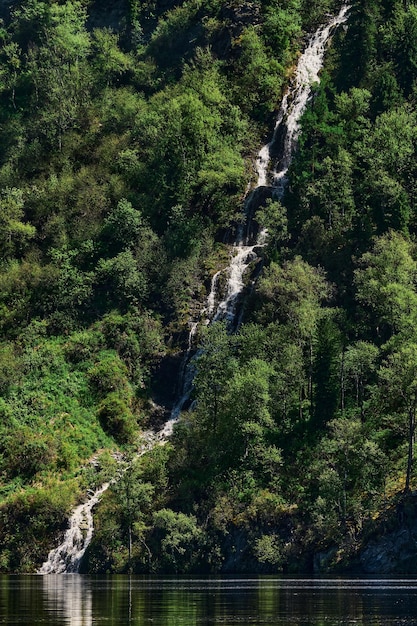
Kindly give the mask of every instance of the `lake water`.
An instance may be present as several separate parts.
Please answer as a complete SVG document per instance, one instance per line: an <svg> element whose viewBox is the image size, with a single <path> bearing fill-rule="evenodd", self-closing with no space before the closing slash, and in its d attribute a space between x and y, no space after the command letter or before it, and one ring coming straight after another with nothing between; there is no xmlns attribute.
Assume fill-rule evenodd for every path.
<svg viewBox="0 0 417 626"><path fill-rule="evenodd" d="M308 580L262 577L250 579L168 579L120 576L90 577L73 574L0 577L0 624L26 626L64 626L121 625L180 626L215 625L230 626L284 625L289 626L325 626L348 625L401 626L417 624L417 582L406 580Z"/></svg>

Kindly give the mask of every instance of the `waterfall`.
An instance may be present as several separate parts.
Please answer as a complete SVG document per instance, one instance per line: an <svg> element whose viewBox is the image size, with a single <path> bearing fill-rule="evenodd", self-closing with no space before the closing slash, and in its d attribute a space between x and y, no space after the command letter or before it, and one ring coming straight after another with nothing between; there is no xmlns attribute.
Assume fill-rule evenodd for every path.
<svg viewBox="0 0 417 626"><path fill-rule="evenodd" d="M305 110L310 97L312 84L319 82L319 73L322 67L326 46L334 30L346 21L350 6L344 5L337 16L333 17L326 25L320 27L310 39L308 45L299 59L293 81L283 99L277 118L272 138L259 152L256 162L256 168L258 176L257 186L272 186L280 199L283 195L287 181L286 175L294 153L296 149L300 130L300 120ZM275 150L279 155L272 172L272 181L269 169L270 160Z"/></svg>
<svg viewBox="0 0 417 626"><path fill-rule="evenodd" d="M189 399L191 394L195 373L195 369L191 358L193 354L194 342L194 338L198 329L198 322L190 322L190 327L187 350L183 359L179 375L180 389L179 398L171 410L170 418L165 424L163 428L157 435L160 440L163 440L169 437L172 433L173 427L186 403Z"/></svg>
<svg viewBox="0 0 417 626"><path fill-rule="evenodd" d="M87 501L74 509L69 521L69 527L65 533L63 541L57 548L50 551L47 561L43 564L38 573L44 574L57 573L69 573L78 572L79 565L84 554L92 538L94 529L93 520L92 509L99 501L102 495L109 487L109 483L105 483L100 488L90 495Z"/></svg>
<svg viewBox="0 0 417 626"><path fill-rule="evenodd" d="M211 287L206 303L200 314L207 324L218 321L225 320L231 331L236 331L240 324L243 313L240 309L241 299L245 286L244 278L251 263L258 258L256 249L266 245L267 234L265 230L258 233L256 241L250 241L250 223L253 201L261 187L271 187L274 195L281 199L285 190L287 172L297 145L300 128L300 119L305 110L311 94L312 85L319 82L319 73L322 67L326 46L334 30L347 20L349 6L344 5L337 16L333 17L326 25L320 27L310 38L306 48L299 58L294 78L281 103L271 141L262 147L258 154L255 165L257 180L252 190L247 190L244 213L247 235L244 237L245 223L239 224L235 243L231 249L229 266L215 273L211 281ZM198 322L192 322L189 337L188 347L181 370L182 391L179 400L172 410L170 418L163 430L159 433L159 437L169 437L182 409L188 401L192 392L195 370L194 358L198 356L199 351L193 356L193 341L198 329ZM275 151L279 156L271 174L270 169L271 157ZM222 275L226 277L223 294L219 294Z"/></svg>
<svg viewBox="0 0 417 626"><path fill-rule="evenodd" d="M271 141L262 147L258 154L255 164L257 179L255 186L247 196L245 204L245 214L250 221L251 203L261 187L271 187L275 196L282 199L287 181L286 175L296 148L300 130L300 121L311 95L312 84L319 82L319 73L322 67L326 45L335 29L347 20L349 6L344 5L337 16L332 18L329 23L319 28L311 37L305 50L299 59L294 78L281 103ZM210 293L208 297L206 311L211 317L211 321L226 320L234 330L239 326L238 307L239 298L244 288L244 275L251 262L257 258L255 249L266 244L266 231L259 232L257 241L249 245L248 237L244 240L239 230L237 241L232 251L232 257L228 267L216 273L212 280ZM219 278L222 273L227 273L226 293L216 306ZM270 160L275 151L279 155L271 175L270 168Z"/></svg>
<svg viewBox="0 0 417 626"><path fill-rule="evenodd" d="M50 551L47 559L36 573L43 574L77 573L82 559L92 539L94 530L93 517L93 509L99 502L102 496L111 484L115 483L123 473L122 469L112 481L104 483L100 488L89 494L87 500L74 509L69 520L69 526L64 535L62 542L55 548ZM136 456L137 459L155 446L157 440L153 432L148 431L142 434L143 442ZM115 455L116 461L121 459Z"/></svg>
<svg viewBox="0 0 417 626"><path fill-rule="evenodd" d="M261 148L256 160L257 182L252 190L247 195L244 210L245 221L250 221L251 203L260 187L271 187L276 195L281 199L285 189L287 172L296 147L300 129L299 122L310 97L312 85L318 82L327 43L334 29L346 21L349 7L344 5L338 15L330 20L328 24L319 28L311 38L304 52L299 59L294 79L282 101L271 141ZM244 237L244 222L239 227L228 266L214 274L206 304L199 315L208 324L214 321L225 320L233 332L240 325L239 301L245 286L244 277L251 263L257 259L256 249L266 244L266 231L259 233L255 242L249 242L249 234ZM38 572L43 574L77 572L82 558L91 540L94 528L92 510L111 483L106 483L88 497L87 501L75 508L69 521L69 526L60 545L49 553L48 558ZM170 418L157 434L149 432L144 434L144 444L137 456L167 440L172 433L173 427L191 394L195 372L193 360L194 342L199 322L191 321L188 344L179 376L181 389L178 401L172 409ZM226 276L224 293L220 295L220 277ZM270 163L274 154L280 155L271 171Z"/></svg>

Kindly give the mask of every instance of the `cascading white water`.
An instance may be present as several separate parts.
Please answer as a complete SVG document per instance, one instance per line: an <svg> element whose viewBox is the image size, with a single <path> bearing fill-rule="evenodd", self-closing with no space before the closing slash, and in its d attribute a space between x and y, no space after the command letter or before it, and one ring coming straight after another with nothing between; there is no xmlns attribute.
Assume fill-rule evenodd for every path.
<svg viewBox="0 0 417 626"><path fill-rule="evenodd" d="M312 84L319 81L318 75L322 65L326 45L334 29L346 21L349 7L344 5L338 15L312 36L306 49L300 57L293 84L283 99L277 119L272 140L261 149L256 160L257 179L255 190L260 187L273 187L277 196L282 197L285 188L287 171L296 148L300 128L299 121L304 112L311 93ZM249 266L257 257L255 249L265 245L266 234L264 230L259 234L256 242L249 245L243 236L243 224L238 230L237 240L231 251L231 258L228 266L214 275L211 282L211 289L201 316L208 323L225 319L234 330L239 326L238 303L244 287L244 276ZM93 521L92 510L111 483L105 483L82 504L74 509L62 543L55 549L50 552L47 560L38 571L43 574L76 572L93 535ZM179 400L173 408L169 419L159 433L144 433L145 443L138 456L169 438L181 411L190 398L195 370L191 357L193 349L193 341L198 329L198 322L191 322L188 345L180 375L182 379L182 391ZM274 149L277 137L282 132L284 136L281 156L271 174L270 169L271 153ZM225 273L227 278L223 296L219 298L220 277ZM245 214L252 200L249 193L245 206Z"/></svg>
<svg viewBox="0 0 417 626"><path fill-rule="evenodd" d="M175 422L177 421L182 410L189 399L191 394L194 376L195 376L195 369L193 365L190 361L190 356L192 355L194 344L194 338L197 332L198 326L198 322L191 322L187 350L183 360L179 377L181 388L180 397L172 409L170 414L170 418L165 424L162 430L158 434L158 439L163 440L171 436Z"/></svg>
<svg viewBox="0 0 417 626"><path fill-rule="evenodd" d="M218 303L216 312L211 321L218 321L225 320L230 326L234 326L236 322L237 306L239 298L244 288L244 275L250 263L258 257L254 250L261 245L257 243L250 246L241 244L234 246L233 253L228 269L227 267L228 276L224 298ZM210 297L215 300L215 293Z"/></svg>
<svg viewBox="0 0 417 626"><path fill-rule="evenodd" d="M72 573L78 572L81 561L91 541L94 532L93 515L92 510L98 503L105 492L112 483L116 482L123 472L120 472L112 481L104 483L101 487L92 493L83 504L78 505L74 510L69 520L69 526L64 535L62 542L55 548L50 551L47 559L38 571L39 574L49 574ZM157 440L153 432L149 431L142 435L143 444L137 454L137 458L141 456L154 446Z"/></svg>
<svg viewBox="0 0 417 626"><path fill-rule="evenodd" d="M247 198L245 209L250 206L252 195L261 187L272 187L277 197L282 198L285 189L287 172L297 145L300 129L300 120L307 106L313 84L319 82L319 73L322 67L326 46L334 30L347 20L349 6L344 5L337 16L331 19L327 25L320 27L310 39L307 47L299 59L293 82L282 100L274 130L272 140L260 149L256 162L257 180L254 188ZM233 250L233 256L229 265L224 271L228 273L227 283L223 299L219 302L212 321L216 321L225 319L236 326L236 305L244 287L244 275L250 264L256 257L255 248L265 245L266 232L262 230L255 245L249 245L240 236ZM284 136L279 158L271 176L269 172L270 156L279 134ZM215 307L220 271L213 278L206 311L212 313Z"/></svg>
<svg viewBox="0 0 417 626"><path fill-rule="evenodd" d="M270 152L283 121L286 115L288 107L288 92L284 96L278 115L275 126L273 136L270 142L264 145L259 152L255 164L258 178L256 187L264 186L268 186L268 170L270 159Z"/></svg>
<svg viewBox="0 0 417 626"><path fill-rule="evenodd" d="M47 561L43 564L39 571L40 574L61 573L65 572L70 573L77 572L82 558L92 538L94 529L93 520L92 509L99 501L102 495L109 488L109 483L105 483L89 497L86 502L76 507L73 512L69 521L69 527L65 533L63 541L57 548L50 551Z"/></svg>
<svg viewBox="0 0 417 626"><path fill-rule="evenodd" d="M277 119L272 140L261 149L256 160L256 168L258 176L257 186L271 186L275 188L277 197L282 197L286 183L286 175L293 155L296 149L300 130L300 120L305 110L310 97L312 84L319 82L319 73L322 67L326 46L332 34L337 27L344 23L347 19L350 6L344 5L337 16L331 19L328 24L319 28L311 38L306 49L299 59L293 82L288 93L284 96ZM269 169L271 154L277 139L282 131L284 135L280 152L280 157L277 161L272 173L272 181Z"/></svg>

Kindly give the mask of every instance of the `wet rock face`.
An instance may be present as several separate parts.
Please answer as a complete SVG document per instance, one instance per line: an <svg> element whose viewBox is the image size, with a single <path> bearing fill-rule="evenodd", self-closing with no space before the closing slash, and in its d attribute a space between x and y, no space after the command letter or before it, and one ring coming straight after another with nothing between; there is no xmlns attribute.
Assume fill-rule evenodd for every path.
<svg viewBox="0 0 417 626"><path fill-rule="evenodd" d="M244 27L250 25L255 25L260 22L260 8L258 4L249 0L240 0L240 2L226 2L224 7L221 10L220 17L231 25L234 30L240 34Z"/></svg>
<svg viewBox="0 0 417 626"><path fill-rule="evenodd" d="M333 546L327 550L315 554L313 560L313 571L315 575L323 576L329 574L353 575L362 576L366 575L381 576L388 575L395 576L400 575L404 576L417 574L417 522L414 526L407 528L403 527L371 540L361 549L350 554L344 553L346 546Z"/></svg>
<svg viewBox="0 0 417 626"><path fill-rule="evenodd" d="M313 572L318 575L333 574L362 576L366 575L379 576L417 576L417 491L406 495L400 493L380 514L374 521L368 524L362 535L358 535L353 542L346 541L336 546L331 546L326 550L314 554Z"/></svg>
<svg viewBox="0 0 417 626"><path fill-rule="evenodd" d="M414 575L417 573L417 522L409 528L402 528L397 531L388 534L376 540L370 542L362 553L360 559L360 563L365 574L391 574Z"/></svg>
<svg viewBox="0 0 417 626"><path fill-rule="evenodd" d="M359 561L361 569L364 574L417 575L417 493L413 492L403 497L389 508L385 515L381 516L381 522L372 537L366 542L359 555Z"/></svg>

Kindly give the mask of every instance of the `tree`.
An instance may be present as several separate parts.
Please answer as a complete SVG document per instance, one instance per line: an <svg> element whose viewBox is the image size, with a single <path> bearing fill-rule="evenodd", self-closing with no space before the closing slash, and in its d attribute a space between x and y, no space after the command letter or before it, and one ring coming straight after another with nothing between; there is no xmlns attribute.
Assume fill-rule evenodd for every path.
<svg viewBox="0 0 417 626"><path fill-rule="evenodd" d="M244 173L244 163L241 156L234 147L223 145L218 147L207 155L203 162L197 176L198 190L204 206L208 208L212 217L217 221L221 227L228 226L235 215L230 213L230 209L224 201L225 195L234 197L236 201L241 199L240 191L243 187ZM235 202L237 208L239 202Z"/></svg>
<svg viewBox="0 0 417 626"><path fill-rule="evenodd" d="M417 67L417 46L416 42L417 36L417 10L414 4L408 2L404 5L396 2L394 18L389 33L391 35L387 43L391 45L396 63L398 75L406 94L410 93L413 85L413 80Z"/></svg>
<svg viewBox="0 0 417 626"><path fill-rule="evenodd" d="M135 537L145 548L149 562L152 556L149 548L145 540L145 531L147 530L146 519L152 504L155 488L151 483L142 481L142 471L139 459L128 459L120 469L120 477L114 484L112 489L116 495L118 503L121 509L122 525L124 531L127 531L128 541L128 571L131 571L132 563L132 556L133 538Z"/></svg>
<svg viewBox="0 0 417 626"><path fill-rule="evenodd" d="M294 260L288 261L281 267L276 263L272 262L264 272L259 282L258 292L259 302L256 318L261 323L278 322L286 326L289 338L299 346L303 351L308 380L307 398L312 406L313 396L313 377L314 347L317 337L318 326L323 314L322 304L329 298L331 291L330 285L325 279L324 272L319 268L314 268L297 256Z"/></svg>
<svg viewBox="0 0 417 626"><path fill-rule="evenodd" d="M365 393L366 385L372 381L377 369L377 360L379 353L378 347L368 342L363 341L359 341L347 348L343 358L344 378L342 393L353 385L354 389L354 394L356 407L360 408L362 417L363 417L363 405L366 398Z"/></svg>
<svg viewBox="0 0 417 626"><path fill-rule="evenodd" d="M417 309L417 294L415 289L417 278L417 264L413 257L414 251L412 243L399 233L390 231L375 240L372 250L362 255L354 279L358 301L365 307L371 327L375 328L378 336L387 338L393 333L408 332L415 327L415 313Z"/></svg>
<svg viewBox="0 0 417 626"><path fill-rule="evenodd" d="M280 451L270 444L271 435L274 431L274 424L270 412L271 407L270 384L273 373L273 367L262 359L253 358L246 363L242 363L230 380L226 390L224 414L218 428L218 452L223 455L222 464L232 467L242 465L255 471L260 475L266 475L270 478L276 476L282 462Z"/></svg>
<svg viewBox="0 0 417 626"><path fill-rule="evenodd" d="M414 441L416 425L417 395L417 345L414 341L403 345L395 352L389 355L379 371L379 382L380 400L387 409L394 412L400 419L405 413L408 423L406 439L408 446L405 491L409 491L413 468L414 450Z"/></svg>
<svg viewBox="0 0 417 626"><path fill-rule="evenodd" d="M340 359L342 350L341 341L341 334L334 321L328 316L322 319L318 325L317 340L314 362L314 422L316 426L324 424L333 418L339 405L340 393Z"/></svg>
<svg viewBox="0 0 417 626"><path fill-rule="evenodd" d="M194 382L199 414L201 415L203 427L210 436L215 440L220 423L220 419L225 409L225 392L230 380L237 369L238 365L234 350L235 339L227 333L226 326L224 322L216 322L206 329L202 339L201 351L196 360L196 367L197 371Z"/></svg>
<svg viewBox="0 0 417 626"><path fill-rule="evenodd" d="M4 67L1 67L0 72L0 91L7 91L11 92L11 99L13 108L17 109L16 100L16 88L17 90L19 76L22 63L22 52L17 42L12 41L8 41L3 47L4 63Z"/></svg>
<svg viewBox="0 0 417 626"><path fill-rule="evenodd" d="M111 210L104 222L103 229L103 236L110 244L111 251L115 252L119 252L123 250L131 249L138 244L142 228L144 224L141 212L134 208L130 202L123 197L117 204L117 206Z"/></svg>
<svg viewBox="0 0 417 626"><path fill-rule="evenodd" d="M284 4L275 0L269 3L265 10L265 19L264 30L268 44L272 45L275 53L281 62L287 63L290 57L294 43L301 34L301 4L300 0L287 0Z"/></svg>
<svg viewBox="0 0 417 626"><path fill-rule="evenodd" d="M352 226L352 222L355 211L355 206L353 188L352 157L346 150L340 147L334 158L327 156L316 166L314 181L307 187L306 194L314 208L313 212L323 217L327 228L335 234L346 233Z"/></svg>
<svg viewBox="0 0 417 626"><path fill-rule="evenodd" d="M37 16L41 21L41 28L38 42L29 48L27 58L27 68L34 87L34 99L33 106L37 113L35 120L40 132L50 141L57 138L57 149L62 150L63 133L78 122L82 105L86 100L91 81L91 77L86 60L90 49L90 37L85 27L86 11L81 2L75 0L62 4L54 3L44 6L44 12Z"/></svg>
<svg viewBox="0 0 417 626"><path fill-rule="evenodd" d="M267 199L265 205L256 211L256 219L261 229L265 229L267 233L267 238L268 244L274 246L275 250L284 242L288 239L288 221L285 209L279 201L274 201L271 199Z"/></svg>
<svg viewBox="0 0 417 626"><path fill-rule="evenodd" d="M36 231L35 227L22 221L24 214L23 210L24 206L23 191L16 188L6 188L0 192L0 255L4 259L14 256L16 254L20 255L30 240L34 238Z"/></svg>
<svg viewBox="0 0 417 626"><path fill-rule="evenodd" d="M367 185L365 187L366 200L374 210L375 220L380 232L390 228L400 229L406 234L409 225L410 213L409 199L407 193L409 185L406 175L413 163L416 134L416 113L406 105L382 113L377 118L372 130L357 147L358 154L368 166L369 172L366 178Z"/></svg>
<svg viewBox="0 0 417 626"><path fill-rule="evenodd" d="M122 76L127 70L131 68L132 62L131 58L118 47L118 35L113 33L109 30L103 29L94 29L92 36L92 44L93 60L96 72L99 78L100 83L108 86Z"/></svg>
<svg viewBox="0 0 417 626"><path fill-rule="evenodd" d="M182 513L177 513L169 509L162 509L153 513L153 525L159 540L162 565L162 571L166 571L167 566L172 571L176 573L189 570L195 562L198 562L198 553L203 537L202 529L198 526L195 516Z"/></svg>
<svg viewBox="0 0 417 626"><path fill-rule="evenodd" d="M70 250L65 246L50 249L51 264L42 284L44 290L41 309L58 322L62 331L69 327L80 309L84 309L91 299L92 293L92 273L80 270L80 250Z"/></svg>
<svg viewBox="0 0 417 626"><path fill-rule="evenodd" d="M354 418L338 418L329 423L326 435L321 439L317 449L318 457L312 473L316 478L318 486L318 495L313 507L313 520L320 525L332 519L333 514L336 514L337 523L341 523L344 531L349 520L355 533L361 528L365 511L369 510L370 502L379 490L382 479L382 465L384 458L376 443L366 436L366 431L360 421ZM329 533L330 529L323 527L319 531Z"/></svg>
<svg viewBox="0 0 417 626"><path fill-rule="evenodd" d="M110 259L101 258L98 264L96 279L98 284L100 285L107 296L106 303L106 309L109 301L118 303L119 307L126 309L129 304L137 305L145 300L148 294L148 288L146 276L142 270L138 267L138 263L131 250L125 250Z"/></svg>
<svg viewBox="0 0 417 626"><path fill-rule="evenodd" d="M243 96L242 103L244 110L249 112L256 118L266 117L274 108L279 98L284 72L282 67L276 59L268 56L266 47L257 31L256 26L250 25L243 32L235 44L238 49L239 54L235 69L237 73L237 83L240 91Z"/></svg>
<svg viewBox="0 0 417 626"><path fill-rule="evenodd" d="M271 369L268 374L268 391L270 399L267 405L279 434L285 437L293 433L299 419L302 423L305 406L308 402L305 398L305 391L308 385L308 371L306 372L303 347L293 341L286 328L278 323L272 323L263 328L259 325L254 326L245 324L240 331L239 336L240 349L239 360L244 364L257 357L270 365Z"/></svg>
<svg viewBox="0 0 417 626"><path fill-rule="evenodd" d="M119 392L111 392L103 398L98 406L97 415L104 431L112 436L117 441L123 444L132 444L137 433L137 424L125 397Z"/></svg>
<svg viewBox="0 0 417 626"><path fill-rule="evenodd" d="M325 279L324 272L319 268L314 268L297 256L294 260L285 262L281 268L277 263L272 263L265 270L259 282L258 293L260 302L259 307L258 320L264 322L278 320L282 323L287 325L294 339L302 344L314 335L320 315L321 306L331 294L330 286Z"/></svg>

